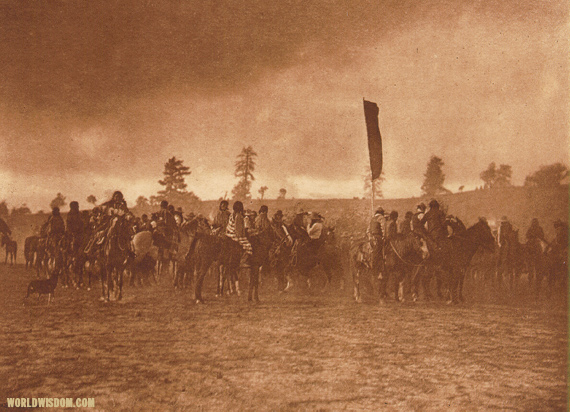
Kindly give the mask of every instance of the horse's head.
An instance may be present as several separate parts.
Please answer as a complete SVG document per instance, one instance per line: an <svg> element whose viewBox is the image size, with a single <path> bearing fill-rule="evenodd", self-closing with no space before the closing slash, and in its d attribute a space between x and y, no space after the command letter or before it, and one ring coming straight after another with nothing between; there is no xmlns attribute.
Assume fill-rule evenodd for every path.
<svg viewBox="0 0 570 412"><path fill-rule="evenodd" d="M4 220L0 218L0 233L2 233L4 237L4 235L6 235L10 236L11 235L11 231L7 224Z"/></svg>
<svg viewBox="0 0 570 412"><path fill-rule="evenodd" d="M182 224L181 229L184 233L190 236L194 236L198 233L203 234L211 234L211 228L206 218L200 217L195 217L190 220L186 221Z"/></svg>

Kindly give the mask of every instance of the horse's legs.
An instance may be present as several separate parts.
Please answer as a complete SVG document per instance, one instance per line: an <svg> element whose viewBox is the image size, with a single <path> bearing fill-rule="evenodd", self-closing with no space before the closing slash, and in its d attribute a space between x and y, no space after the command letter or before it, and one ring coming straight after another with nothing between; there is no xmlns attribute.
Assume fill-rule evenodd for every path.
<svg viewBox="0 0 570 412"><path fill-rule="evenodd" d="M196 303L203 303L202 292L202 288L205 277L209 267L209 265L206 265L202 258L196 266L195 275L196 279L195 284L195 299Z"/></svg>
<svg viewBox="0 0 570 412"><path fill-rule="evenodd" d="M463 297L463 285L465 282L466 270L464 269L460 269L459 272L459 280L457 286L457 291L458 297L460 302L464 302L465 300Z"/></svg>
<svg viewBox="0 0 570 412"><path fill-rule="evenodd" d="M260 273L259 266L253 263L250 268L245 268L249 273L249 280L248 301L253 301L251 300L259 301L258 291L259 285L259 275Z"/></svg>
<svg viewBox="0 0 570 412"><path fill-rule="evenodd" d="M216 279L216 297L218 297L222 296L223 280L221 267L220 262L216 261L212 264L211 270L214 274L214 278Z"/></svg>
<svg viewBox="0 0 570 412"><path fill-rule="evenodd" d="M379 293L380 303L384 302L386 298L386 291L388 280L389 273L386 267L385 267L383 271L381 273L379 279Z"/></svg>
<svg viewBox="0 0 570 412"><path fill-rule="evenodd" d="M323 285L323 290L324 290L329 286L331 285L333 272L333 268L328 260L325 260L321 265L326 276L326 282L324 286Z"/></svg>
<svg viewBox="0 0 570 412"><path fill-rule="evenodd" d="M418 300L419 294L419 290L420 272L422 271L423 267L424 266L417 266L413 271L411 277L410 284L412 295L412 299L414 302Z"/></svg>
<svg viewBox="0 0 570 412"><path fill-rule="evenodd" d="M353 293L354 298L357 303L361 303L360 281L361 268L353 268L353 279L354 295Z"/></svg>
<svg viewBox="0 0 570 412"><path fill-rule="evenodd" d="M121 270L117 270L118 295L117 300L121 300L122 298L123 277L124 275L124 268L119 269Z"/></svg>

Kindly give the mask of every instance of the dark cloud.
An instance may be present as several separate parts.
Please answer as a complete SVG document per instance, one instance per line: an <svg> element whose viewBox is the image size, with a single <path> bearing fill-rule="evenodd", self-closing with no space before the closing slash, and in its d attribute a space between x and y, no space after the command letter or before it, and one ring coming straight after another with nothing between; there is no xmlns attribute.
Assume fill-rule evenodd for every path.
<svg viewBox="0 0 570 412"><path fill-rule="evenodd" d="M381 128L386 141L386 168L401 179L420 179L430 154L443 155L450 176L466 181L491 161L526 162L529 150L511 150L515 141L528 147L537 131L542 129L552 145L540 154L545 158L567 150L565 123L568 110L568 66L567 57L568 7L567 2L519 1L332 1L328 0L240 1L116 1L3 1L0 6L0 122L3 170L17 175L48 177L64 173L110 179L146 179L155 182L165 159L176 154L205 173L232 175L231 164L241 146L252 144L261 156L258 170L276 182L290 181L289 175L336 179L361 176L366 157L361 97L375 99L381 107Z"/></svg>
<svg viewBox="0 0 570 412"><path fill-rule="evenodd" d="M379 41L384 36L415 25L418 20L433 20L438 25L458 24L457 17L468 8L479 18L493 18L499 25L506 21L534 18L544 24L559 24L565 15L558 9L539 2L465 2L369 1L307 1L301 0L267 1L263 0L165 1L24 1L3 1L0 10L0 53L3 57L0 66L2 84L0 98L25 111L36 109L60 110L69 114L90 116L115 110L127 99L146 96L164 88L187 93L221 93L248 86L267 70L285 67L313 57L298 54L303 45L316 43L315 51L320 55L337 54L341 63L348 49Z"/></svg>

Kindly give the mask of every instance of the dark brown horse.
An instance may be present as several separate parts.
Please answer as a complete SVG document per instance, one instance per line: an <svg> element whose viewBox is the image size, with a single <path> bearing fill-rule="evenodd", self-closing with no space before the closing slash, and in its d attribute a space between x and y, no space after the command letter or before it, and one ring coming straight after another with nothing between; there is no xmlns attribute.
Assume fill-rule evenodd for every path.
<svg viewBox="0 0 570 412"><path fill-rule="evenodd" d="M8 234L2 232L1 242L1 246L5 248L6 253L5 264L7 264L10 257L10 263L12 266L15 262L17 257L17 242L11 238Z"/></svg>
<svg viewBox="0 0 570 412"><path fill-rule="evenodd" d="M130 247L130 232L128 223L124 216L115 216L111 221L103 248L104 276L102 276L102 293L105 300L109 302L112 290L116 299L121 301L122 297L123 278L125 269L129 263L133 256Z"/></svg>
<svg viewBox="0 0 570 412"><path fill-rule="evenodd" d="M323 232L321 238L315 243L306 242L300 239L296 240L291 252L291 257L289 261L288 271L305 279L310 288L311 282L311 275L316 268L321 268L325 275L325 282L323 290L330 285L333 278L333 273L342 270L341 253L340 248L337 244L334 228L323 228ZM289 233L294 233L291 229Z"/></svg>
<svg viewBox="0 0 570 412"><path fill-rule="evenodd" d="M30 268L34 267L35 261L37 254L39 236L30 236L25 239L24 249L25 263L26 268L30 267Z"/></svg>
<svg viewBox="0 0 570 412"><path fill-rule="evenodd" d="M192 238L192 241L187 255L186 264L190 266L190 271L194 273L194 296L196 303L203 303L202 288L205 277L213 263L221 260L221 254L223 243L226 239L231 242L231 239L223 237L216 236L205 232L201 226L199 219L194 219L186 224L185 229Z"/></svg>
<svg viewBox="0 0 570 412"><path fill-rule="evenodd" d="M410 233L405 235L399 234L385 244L384 261L384 267L379 284L380 303L384 300L387 295L386 290L389 278L393 276L394 292L395 301L404 301L404 281L407 275L411 275L414 270L424 266L427 255L427 249L424 242L416 234Z"/></svg>
<svg viewBox="0 0 570 412"><path fill-rule="evenodd" d="M467 229L463 235L455 235L449 238L443 239L439 242L438 247L435 251L431 251L430 261L442 270L448 293L448 303L458 303L464 300L462 294L465 272L477 250L483 248L494 252L495 244L495 239L492 234L490 227L485 219L480 219L477 223Z"/></svg>

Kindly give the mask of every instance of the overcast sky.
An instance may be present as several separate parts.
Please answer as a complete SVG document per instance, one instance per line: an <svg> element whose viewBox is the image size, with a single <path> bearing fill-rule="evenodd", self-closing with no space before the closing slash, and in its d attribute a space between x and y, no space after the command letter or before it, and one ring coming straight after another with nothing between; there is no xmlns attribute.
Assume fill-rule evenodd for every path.
<svg viewBox="0 0 570 412"><path fill-rule="evenodd" d="M482 184L478 174L492 162L512 165L514 184L522 184L525 176L544 165L560 161L567 164L569 156L569 1L496 0L476 1L290 1L129 1L63 2L0 1L0 198L15 206L25 203L34 210L46 209L57 191L85 206L86 196L94 193L101 200L114 190L122 190L131 205L138 195L155 195L166 159L177 155L193 172L187 179L188 187L203 199L216 199L232 190L234 159L243 146L251 145L259 155L253 193L262 185L269 186L267 197L275 197L282 186L294 197L350 197L363 195L363 178L368 160L362 97L377 103L384 146L385 197L418 196L429 157L434 154L444 159L445 185L454 192L463 184L467 190Z"/></svg>

